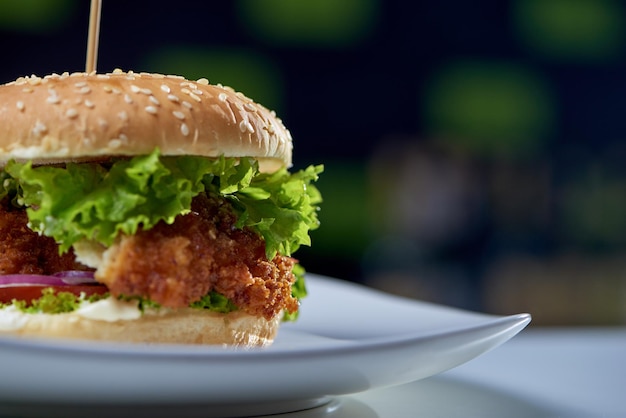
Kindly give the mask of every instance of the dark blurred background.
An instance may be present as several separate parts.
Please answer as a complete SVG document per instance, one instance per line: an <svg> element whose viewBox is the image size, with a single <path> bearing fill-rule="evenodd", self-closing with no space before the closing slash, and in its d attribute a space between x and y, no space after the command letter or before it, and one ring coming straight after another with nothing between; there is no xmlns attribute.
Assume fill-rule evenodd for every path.
<svg viewBox="0 0 626 418"><path fill-rule="evenodd" d="M327 0L139 1L103 0L98 70L103 73L117 69L171 73L227 84L278 112L295 137L295 168L322 162L327 169L318 183L325 198L321 215L322 227L313 233L313 246L296 253L308 270L419 299L498 314L532 312L535 325L625 324L626 318L626 3L614 0L448 0L421 2L394 0ZM0 82L8 82L22 75L84 71L89 9L89 0L0 0Z"/></svg>

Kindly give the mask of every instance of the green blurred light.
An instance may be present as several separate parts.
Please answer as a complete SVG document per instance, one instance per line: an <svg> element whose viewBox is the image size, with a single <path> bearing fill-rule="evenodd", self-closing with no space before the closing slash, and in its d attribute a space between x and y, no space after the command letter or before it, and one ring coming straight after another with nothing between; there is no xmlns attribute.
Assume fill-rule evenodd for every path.
<svg viewBox="0 0 626 418"><path fill-rule="evenodd" d="M379 0L238 0L238 6L239 16L245 26L255 36L270 42L292 45L323 46L339 47L354 44L369 34L372 30L378 15L379 7Z"/></svg>
<svg viewBox="0 0 626 418"><path fill-rule="evenodd" d="M465 151L488 156L515 156L520 157L531 156L542 150L553 132L555 124L555 111L550 90L538 76L518 66L494 63L462 62L447 66L438 72L425 89L423 104L423 118L429 135Z"/></svg>
<svg viewBox="0 0 626 418"><path fill-rule="evenodd" d="M0 3L0 28L7 30L26 32L43 32L60 27L69 20L76 9L77 3L73 0L2 0Z"/></svg>
<svg viewBox="0 0 626 418"><path fill-rule="evenodd" d="M625 19L623 2L612 0L516 0L513 9L514 26L520 38L526 45L534 50L550 57L592 60L603 59L621 54L624 44L624 29Z"/></svg>
<svg viewBox="0 0 626 418"><path fill-rule="evenodd" d="M274 62L268 57L251 51L232 49L208 49L185 46L161 48L149 54L144 61L146 70L160 73L181 75L189 79L208 78L211 84L221 83L243 93L247 96L280 114L284 106L284 90L281 72Z"/></svg>
<svg viewBox="0 0 626 418"><path fill-rule="evenodd" d="M590 170L581 170L579 177L565 187L561 195L561 220L564 238L569 243L574 243L589 248L599 248L610 246L626 244L626 192L626 181L620 177L608 177L600 166Z"/></svg>

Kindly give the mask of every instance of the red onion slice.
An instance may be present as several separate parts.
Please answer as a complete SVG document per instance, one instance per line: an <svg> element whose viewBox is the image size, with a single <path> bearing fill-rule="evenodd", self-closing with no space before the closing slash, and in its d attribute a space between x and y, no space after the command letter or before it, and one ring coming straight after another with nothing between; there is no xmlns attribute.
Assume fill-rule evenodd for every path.
<svg viewBox="0 0 626 418"><path fill-rule="evenodd" d="M0 286L4 287L17 286L60 286L86 284L99 284L94 278L93 272L75 271L68 271L66 272L62 272L51 275L25 274L18 274L0 275Z"/></svg>
<svg viewBox="0 0 626 418"><path fill-rule="evenodd" d="M59 278L64 282L69 285L88 284L99 284L94 278L94 272L90 271L85 271L73 270L71 271L65 271L56 273L52 276Z"/></svg>

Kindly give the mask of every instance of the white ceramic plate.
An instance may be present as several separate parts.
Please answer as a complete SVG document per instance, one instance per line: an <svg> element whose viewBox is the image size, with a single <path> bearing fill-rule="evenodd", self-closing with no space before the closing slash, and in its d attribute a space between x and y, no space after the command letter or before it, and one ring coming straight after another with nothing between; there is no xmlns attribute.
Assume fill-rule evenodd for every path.
<svg viewBox="0 0 626 418"><path fill-rule="evenodd" d="M424 378L460 365L510 339L530 322L530 315L495 316L469 312L392 296L351 283L309 274L307 278L309 296L303 301L299 322L283 325L273 346L265 349L243 350L177 345L96 344L91 342L34 340L0 337L0 415L19 412L23 415L45 412L52 417L57 409L60 416L80 415L97 405L104 408L97 410L111 416L130 407L149 407L153 417L166 412L170 406L180 414L182 405L206 416L269 414L308 408L324 404L333 395L355 393L378 387L400 384Z"/></svg>

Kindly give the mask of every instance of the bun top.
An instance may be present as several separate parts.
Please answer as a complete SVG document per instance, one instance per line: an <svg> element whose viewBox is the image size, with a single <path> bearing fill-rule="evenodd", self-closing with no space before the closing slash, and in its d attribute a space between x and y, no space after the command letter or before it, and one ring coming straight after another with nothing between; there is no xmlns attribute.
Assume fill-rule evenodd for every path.
<svg viewBox="0 0 626 418"><path fill-rule="evenodd" d="M210 85L206 79L191 81L179 76L116 71L106 74L84 73L23 77L0 87L0 166L11 160L32 160L34 164L100 160L113 156L128 156L148 154L158 147L163 155L194 155L212 157L252 157L259 160L261 170L271 172L283 166L291 167L292 137L275 113L230 88L219 85Z"/></svg>

